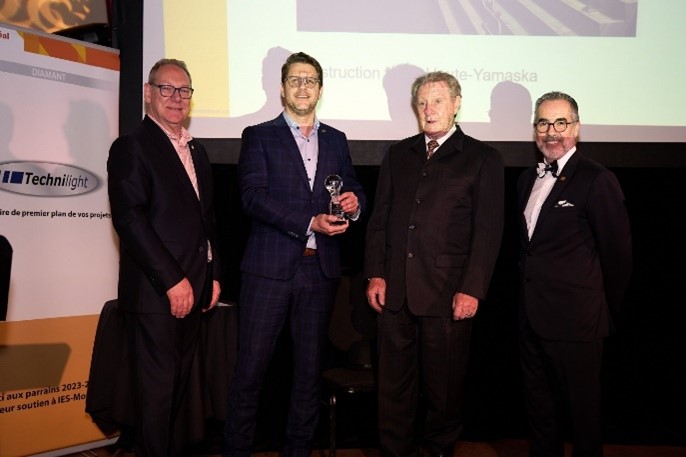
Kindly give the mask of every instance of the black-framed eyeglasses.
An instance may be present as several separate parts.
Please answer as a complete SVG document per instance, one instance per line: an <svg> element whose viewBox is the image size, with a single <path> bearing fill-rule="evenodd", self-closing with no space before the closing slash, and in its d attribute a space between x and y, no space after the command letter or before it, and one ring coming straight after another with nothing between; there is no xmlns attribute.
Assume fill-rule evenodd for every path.
<svg viewBox="0 0 686 457"><path fill-rule="evenodd" d="M557 119L556 121L550 122L546 120L541 120L537 121L534 125L538 133L547 133L551 125L556 132L561 133L567 129L568 125L579 121L568 121L565 119Z"/></svg>
<svg viewBox="0 0 686 457"><path fill-rule="evenodd" d="M284 81L288 83L289 86L293 88L299 87L303 85L307 88L314 88L320 81L319 79L312 77L306 77L290 76L286 77Z"/></svg>
<svg viewBox="0 0 686 457"><path fill-rule="evenodd" d="M194 89L189 87L179 87L179 88L169 85L152 84L150 85L158 87L161 95L166 98L173 96L175 92L179 91L179 96L183 99L189 99L193 96Z"/></svg>

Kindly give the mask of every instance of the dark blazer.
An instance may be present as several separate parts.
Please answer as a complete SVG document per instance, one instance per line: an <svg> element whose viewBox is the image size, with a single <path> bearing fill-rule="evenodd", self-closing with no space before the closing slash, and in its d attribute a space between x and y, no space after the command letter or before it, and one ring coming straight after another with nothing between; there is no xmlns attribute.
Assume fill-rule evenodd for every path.
<svg viewBox="0 0 686 457"><path fill-rule="evenodd" d="M220 275L211 186L212 181L210 164L205 150L196 140L189 143L198 181L200 199L196 195L190 180L170 140L154 121L146 116L140 126L130 134L118 138L111 147L108 162L108 189L114 227L120 239L121 248L118 293L119 302L124 310L146 313L171 313L166 291L186 277L191 281L197 306L206 279L208 239L213 247L214 278L218 279Z"/></svg>
<svg viewBox="0 0 686 457"><path fill-rule="evenodd" d="M589 158L584 157L577 150L567 162L542 207L531 240L528 239L524 210L537 175L535 168L527 169L520 177L518 183L521 252L520 261L522 286L521 291L525 315L534 331L542 338L563 341L588 341L607 336L611 326L610 312L618 310L630 277L631 267L631 245L630 228L622 191L614 174Z"/></svg>
<svg viewBox="0 0 686 457"><path fill-rule="evenodd" d="M452 297L458 291L481 299L485 298L501 241L504 213L504 170L501 156L496 150L477 140L464 134L458 125L456 132L427 161L424 133L403 140L391 146L382 163L374 202L375 208L368 224L366 245L365 274L369 277L381 277L387 281L385 308L399 310L406 299L410 310L417 316L452 316Z"/></svg>
<svg viewBox="0 0 686 457"><path fill-rule="evenodd" d="M245 213L253 222L241 266L242 271L274 279L291 279L302 261L307 239L307 230L313 216L328 212L330 196L324 186L324 179L331 174L339 174L343 180L342 192L351 191L355 193L362 211L367 203L362 188L357 180L349 154L347 139L343 132L321 123L318 132L319 150L317 168L313 190L311 190L301 154L285 119L282 114L273 120L243 130L241 150L238 167L241 197ZM316 234L318 257L323 273L330 278L340 277L340 252L337 238Z"/></svg>

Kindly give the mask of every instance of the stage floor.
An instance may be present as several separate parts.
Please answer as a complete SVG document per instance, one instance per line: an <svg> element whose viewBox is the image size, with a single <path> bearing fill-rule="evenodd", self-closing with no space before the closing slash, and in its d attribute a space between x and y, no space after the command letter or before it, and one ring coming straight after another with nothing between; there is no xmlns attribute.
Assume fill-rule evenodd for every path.
<svg viewBox="0 0 686 457"><path fill-rule="evenodd" d="M452 457L528 457L528 442L524 440L498 440L490 442L459 442ZM686 447L668 446L604 445L604 457L686 457ZM69 455L73 457L132 457L136 455L132 452L126 452L119 450L100 448ZM338 449L335 457L379 457L379 449L371 448L363 449ZM253 457L279 457L283 454L277 452L258 452L253 454ZM329 449L319 449L312 452L312 457L329 457ZM194 454L188 457L218 457L222 454L207 450L207 453ZM571 457L571 447L567 447L565 457Z"/></svg>

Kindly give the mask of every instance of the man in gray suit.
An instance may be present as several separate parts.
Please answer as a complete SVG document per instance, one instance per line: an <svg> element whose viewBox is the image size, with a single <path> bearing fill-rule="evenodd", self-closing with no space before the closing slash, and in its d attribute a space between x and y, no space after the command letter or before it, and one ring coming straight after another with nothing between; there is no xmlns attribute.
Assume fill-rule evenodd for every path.
<svg viewBox="0 0 686 457"><path fill-rule="evenodd" d="M412 85L412 98L423 132L392 145L382 162L374 206L367 230L365 269L369 281L367 295L370 306L379 313L379 419L380 444L385 455L407 457L415 455L417 445L424 444L432 455L450 455L463 427L462 403L472 321L481 300L485 299L499 249L503 229L504 173L502 158L496 150L463 133L455 121L461 102L461 88L456 78L442 71L420 76ZM415 437L420 397L424 403L423 437Z"/></svg>

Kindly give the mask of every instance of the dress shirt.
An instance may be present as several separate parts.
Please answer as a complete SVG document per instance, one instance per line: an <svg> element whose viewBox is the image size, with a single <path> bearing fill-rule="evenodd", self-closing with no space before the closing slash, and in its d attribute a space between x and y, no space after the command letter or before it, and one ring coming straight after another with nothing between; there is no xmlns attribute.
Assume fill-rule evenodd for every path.
<svg viewBox="0 0 686 457"><path fill-rule="evenodd" d="M432 154L432 157L436 153L441 146L456 130L456 126L454 123L452 127L443 137L435 139L438 143L438 145L434 150ZM425 135L425 151L429 150L428 149L428 143L433 139Z"/></svg>
<svg viewBox="0 0 686 457"><path fill-rule="evenodd" d="M193 138L185 127L181 127L180 135L170 132L166 129L155 119L151 116L149 116L169 138L179 157L195 191L196 195L199 200L199 191L196 173L189 145L188 144ZM212 262L212 249L209 239L208 242L208 251L207 258L208 262Z"/></svg>
<svg viewBox="0 0 686 457"><path fill-rule="evenodd" d="M297 145L300 152L307 175L310 188L312 191L316 174L318 159L318 133L320 122L315 118L313 128L308 136L304 136L298 124L283 111L283 116L290 128ZM316 249L316 241L314 233L311 229L312 219L307 229L308 238L306 246L309 248Z"/></svg>
<svg viewBox="0 0 686 457"><path fill-rule="evenodd" d="M181 127L180 135L170 132L166 129L155 119L151 116L149 116L169 138L179 157L199 199L199 193L196 173L188 144L193 138L189 133L185 127Z"/></svg>
<svg viewBox="0 0 686 457"><path fill-rule="evenodd" d="M524 212L527 225L529 239L531 239L542 206L549 194L558 178L554 176L550 172L546 172L541 178L537 175L526 206ZM561 176L564 167L566 163L576 150L575 146L557 161L558 166L557 177Z"/></svg>

